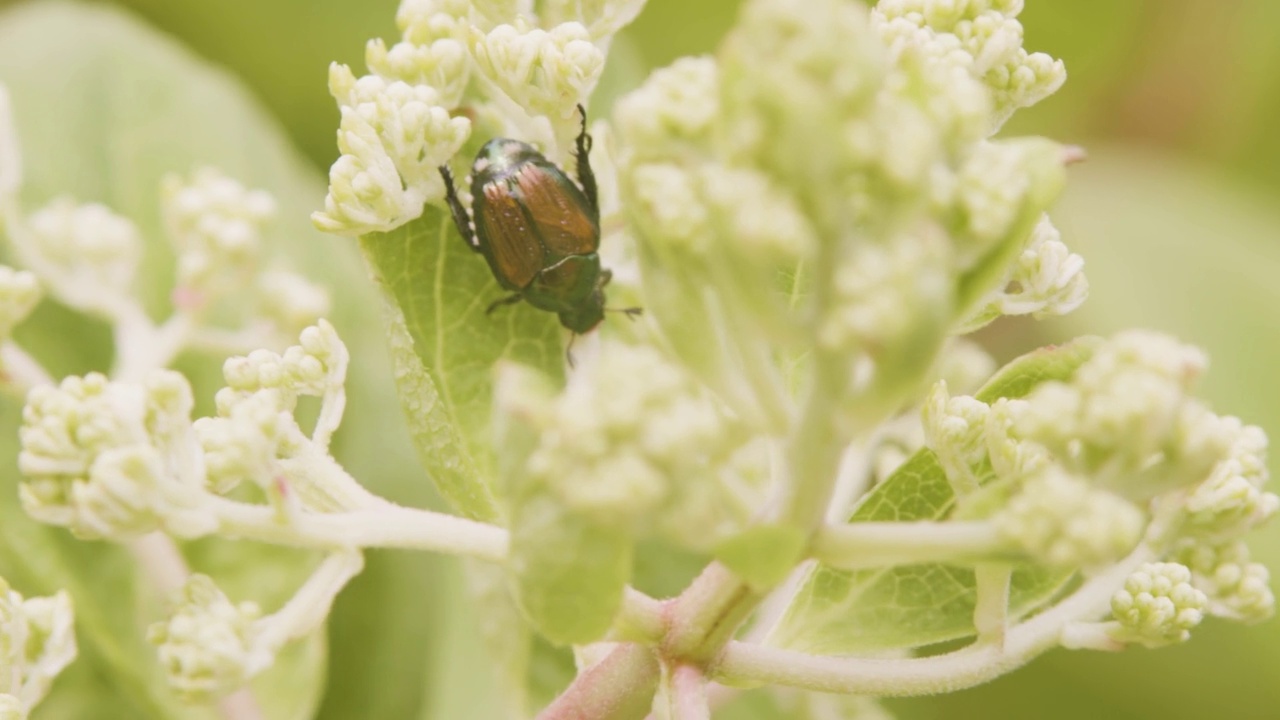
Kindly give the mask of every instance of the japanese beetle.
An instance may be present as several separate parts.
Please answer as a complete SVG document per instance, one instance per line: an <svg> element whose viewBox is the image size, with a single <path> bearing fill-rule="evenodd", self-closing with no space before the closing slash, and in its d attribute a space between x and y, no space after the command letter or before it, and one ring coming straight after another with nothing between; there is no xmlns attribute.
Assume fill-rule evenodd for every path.
<svg viewBox="0 0 1280 720"><path fill-rule="evenodd" d="M579 104L582 127L576 139L575 154L579 187L558 167L529 144L509 138L492 138L481 148L471 168L472 207L470 214L457 196L452 175L447 165L439 168L446 186L446 199L459 232L473 250L483 255L498 283L512 294L491 304L487 311L523 300L537 308L556 313L562 325L577 335L591 331L603 318L605 298L604 289L611 279L611 272L601 267L598 251L600 240L599 213L596 181L588 157L593 140L586 130L586 112Z"/></svg>

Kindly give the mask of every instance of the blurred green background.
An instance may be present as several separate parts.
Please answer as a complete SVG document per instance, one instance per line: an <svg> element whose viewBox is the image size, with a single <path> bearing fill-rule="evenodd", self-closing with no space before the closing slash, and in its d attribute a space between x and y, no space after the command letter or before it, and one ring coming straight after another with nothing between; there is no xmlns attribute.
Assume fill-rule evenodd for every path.
<svg viewBox="0 0 1280 720"><path fill-rule="evenodd" d="M1041 134L1084 145L1091 159L1073 170L1069 191L1054 215L1068 245L1085 256L1094 292L1086 307L1067 321L1001 323L984 337L1004 357L1082 332L1107 333L1128 326L1156 327L1205 346L1214 360L1205 389L1220 410L1243 416L1280 438L1280 288L1280 3L1273 0L1027 0L1024 22L1028 47L1065 59L1070 77L1062 92L1012 120L1006 134ZM1280 718L1280 620L1254 628L1208 622L1186 646L1153 652L1134 650L1118 655L1055 652L989 686L949 696L890 702L901 718ZM142 18L245 83L311 164L318 180L335 156L336 111L326 89L326 65L334 60L360 66L367 37L395 38L393 0L118 0ZM342 596L330 638L336 663L322 717L479 717L441 696L477 683L450 660L466 643L468 622L427 623L407 639L437 643L427 658L404 638L369 658L370 614L411 611L417 597L425 613L451 618L464 605L440 597L455 580L418 579L399 585L395 611L379 593L378 574L416 570L450 578L442 564L374 560L370 572ZM732 19L737 3L723 0L653 0L619 43L611 72L622 78L684 55L711 51ZM1271 527L1253 543L1258 559L1280 568L1280 528ZM355 689L400 699L383 703L378 715L365 715ZM411 473L384 490L405 500L423 493ZM601 115L608 98L598 98L593 112Z"/></svg>

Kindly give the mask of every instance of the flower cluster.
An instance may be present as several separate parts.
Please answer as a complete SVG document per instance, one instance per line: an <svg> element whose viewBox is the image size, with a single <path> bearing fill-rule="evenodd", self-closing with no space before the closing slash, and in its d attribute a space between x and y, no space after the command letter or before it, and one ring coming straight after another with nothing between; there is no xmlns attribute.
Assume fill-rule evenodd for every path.
<svg viewBox="0 0 1280 720"><path fill-rule="evenodd" d="M681 371L651 348L608 342L559 396L549 397L537 379L510 369L500 385L499 409L531 427L537 439L526 460L518 464L521 483L543 486L564 506L600 525L631 528L636 533L655 527L659 533L706 548L746 519L733 516L733 505L725 501L730 492L718 474L726 471L739 440L723 410Z"/></svg>
<svg viewBox="0 0 1280 720"><path fill-rule="evenodd" d="M991 76L1037 64L1022 50L1015 6L973 1L946 17L944 3L888 4L867 16L855 4L823 0L798 13L787 2L750 2L718 58L684 59L656 73L618 104L620 183L629 218L638 234L646 304L675 352L743 416L759 415L759 396L770 397L786 362L815 342L832 358L854 357L834 393L861 407L846 420L863 427L897 405L928 371L948 334L968 331L1005 313L1066 313L1082 301L1086 286L1079 267L1041 216L1061 186L1065 157L1062 147L1038 139L988 140L994 105L1015 101L995 98ZM753 354L741 346L762 341L714 329L742 325L734 316L755 316L775 355L752 361L753 399L726 384L734 357ZM719 335L724 348L710 351L706 339ZM1014 104L1033 101L1033 93L1022 93Z"/></svg>
<svg viewBox="0 0 1280 720"><path fill-rule="evenodd" d="M23 321L35 307L41 298L41 289L35 275L28 271L22 271L0 265L0 342L6 341L15 326Z"/></svg>
<svg viewBox="0 0 1280 720"><path fill-rule="evenodd" d="M0 664L6 671L0 675L0 718L7 720L24 720L31 710L48 692L56 676L76 658L77 649L73 625L74 617L71 598L65 591L51 597L25 598L0 578Z"/></svg>
<svg viewBox="0 0 1280 720"><path fill-rule="evenodd" d="M1126 555L1144 536L1164 556L1193 568L1184 581L1206 595L1234 598L1198 609L1231 617L1259 617L1269 614L1273 599L1245 576L1266 577L1265 568L1249 562L1239 538L1275 513L1280 499L1262 488L1268 477L1265 463L1266 435L1258 428L1213 413L1189 392L1206 361L1199 351L1153 332L1126 332L1092 348L1090 356L1066 381L1043 382L1023 399L1002 399L990 405L968 396L948 397L944 385L935 388L924 408L925 441L937 457L963 506L967 494L978 508L991 501L978 487L988 483L1010 496L993 518L1001 537L1049 565L1097 567ZM1238 558L1243 551L1245 560L1219 562L1219 553ZM1252 608L1238 613L1228 609L1233 605ZM1213 581L1223 564L1222 583Z"/></svg>
<svg viewBox="0 0 1280 720"><path fill-rule="evenodd" d="M341 548L352 543L306 526L314 514L366 508L377 502L341 470L326 448L344 412L348 352L328 322L303 330L299 344L279 354L264 350L229 359L223 369L228 386L216 394L217 416L192 421L193 398L189 383L179 372L155 370L141 382L112 381L97 373L31 389L23 415L19 469L24 477L19 489L24 510L37 520L69 528L78 537L125 541L159 530L184 539L217 534L288 544ZM184 697L203 700L225 693L270 666L285 641L308 634L321 623L333 597L363 564L358 552L336 549L284 610L261 619L245 605L231 606L207 577L193 576L173 617L152 635L173 685ZM320 397L320 413L309 436L294 417L299 396ZM226 494L246 480L260 489L269 506L227 498Z"/></svg>
<svg viewBox="0 0 1280 720"><path fill-rule="evenodd" d="M330 69L330 90L343 115L337 141L342 154L330 170L330 184L324 210L312 214L315 225L324 231L351 236L392 230L420 216L424 203L443 201L444 187L436 168L447 164L469 138L475 122L496 133L541 143L552 158L565 158L576 130L575 108L587 98L603 71L605 52L612 35L633 18L643 3L636 0L607 0L569 5L551 3L543 11L543 22L527 13L518 14L515 4L499 2L461 3L448 0L418 0L403 3L396 18L403 37L389 47L382 39L369 41L365 62L371 74L359 78L346 66L335 64Z"/></svg>

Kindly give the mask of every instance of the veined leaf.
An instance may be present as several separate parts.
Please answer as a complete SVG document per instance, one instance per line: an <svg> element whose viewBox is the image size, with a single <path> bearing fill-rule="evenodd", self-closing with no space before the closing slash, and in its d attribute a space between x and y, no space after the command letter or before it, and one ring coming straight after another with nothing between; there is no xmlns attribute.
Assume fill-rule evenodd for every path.
<svg viewBox="0 0 1280 720"><path fill-rule="evenodd" d="M921 646L973 635L972 619L976 598L973 569L937 563L850 571L819 565L807 577L769 643L816 654L851 654ZM918 451L862 500L849 522L903 522L944 519L951 510L955 497L934 452L925 448ZM1091 356L1097 340L1086 338L1061 346L1041 349L1017 359L998 372L975 396L985 402L1025 395L1043 381L1067 379ZM1010 615L1025 615L1053 596L1072 574L1030 565L1015 568L1010 591Z"/></svg>

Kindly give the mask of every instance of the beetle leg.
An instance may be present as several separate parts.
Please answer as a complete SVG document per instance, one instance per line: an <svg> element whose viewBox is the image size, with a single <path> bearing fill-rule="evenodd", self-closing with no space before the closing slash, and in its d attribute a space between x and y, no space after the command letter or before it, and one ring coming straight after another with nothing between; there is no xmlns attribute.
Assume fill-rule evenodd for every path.
<svg viewBox="0 0 1280 720"><path fill-rule="evenodd" d="M585 109L582 104L577 104L581 119L581 127L580 132L576 139L576 147L577 175L592 212L592 218L598 226L599 218L598 192L595 175L590 165L589 153L593 146L593 140L591 135L587 133L587 118Z"/></svg>
<svg viewBox="0 0 1280 720"><path fill-rule="evenodd" d="M514 293L510 295L492 302L486 309L486 315L490 314L498 308L502 306L515 304L521 301L523 298L520 293Z"/></svg>
<svg viewBox="0 0 1280 720"><path fill-rule="evenodd" d="M466 209L458 198L450 169L446 166L440 166L439 171L444 181L446 189L446 201L449 206L454 223L463 239L473 251L482 252L473 230L470 217Z"/></svg>

